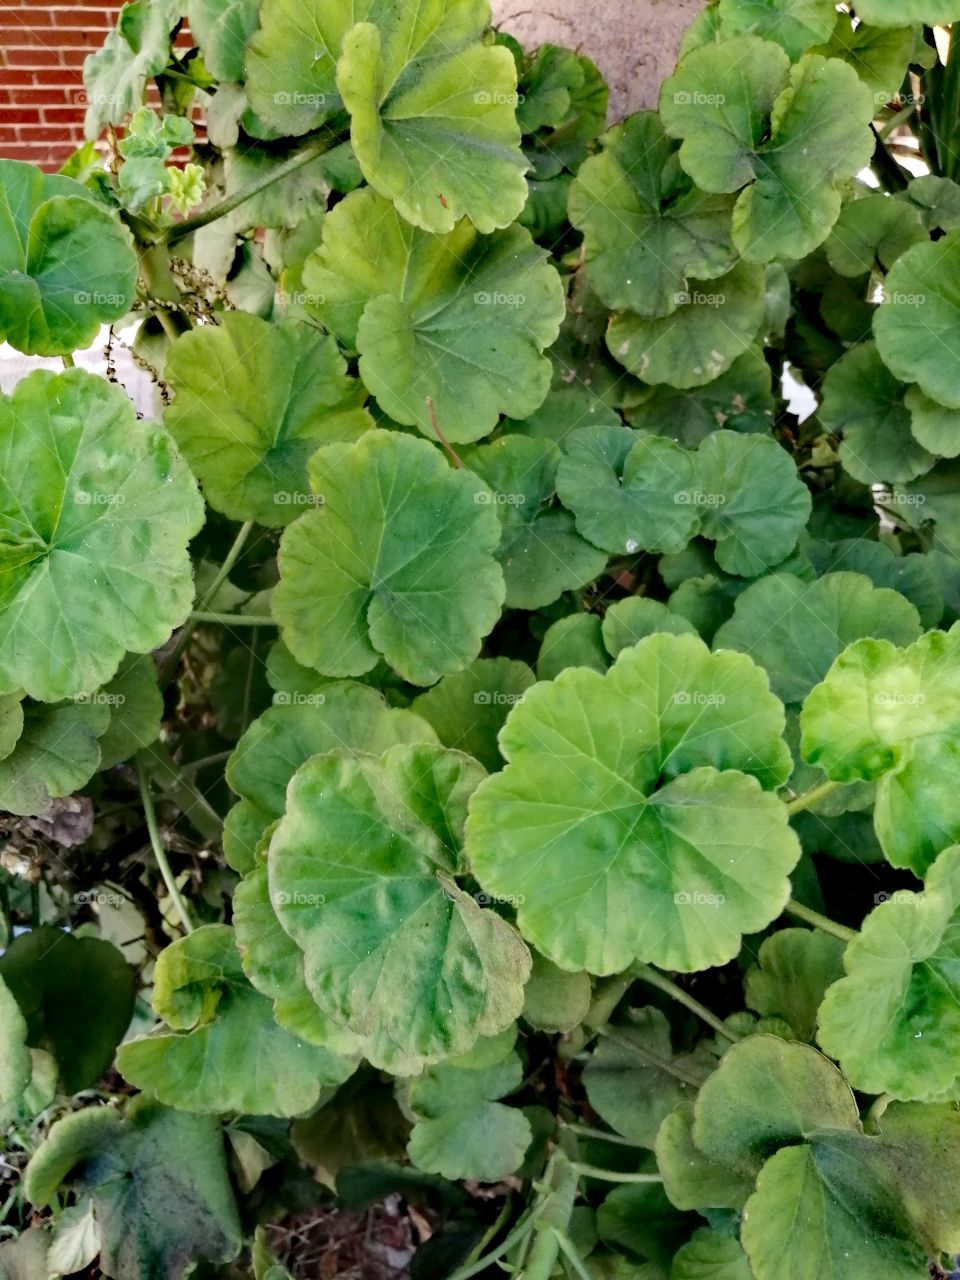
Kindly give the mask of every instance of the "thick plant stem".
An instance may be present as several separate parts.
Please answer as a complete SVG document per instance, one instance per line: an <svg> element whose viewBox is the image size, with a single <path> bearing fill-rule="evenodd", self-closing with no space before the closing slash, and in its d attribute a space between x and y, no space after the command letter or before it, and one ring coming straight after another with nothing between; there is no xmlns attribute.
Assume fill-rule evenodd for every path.
<svg viewBox="0 0 960 1280"><path fill-rule="evenodd" d="M798 796L787 804L787 811L790 816L808 809L837 790L841 784L831 780L826 780Z"/></svg>
<svg viewBox="0 0 960 1280"><path fill-rule="evenodd" d="M588 1031L595 1032L606 1025L620 1001L634 982L634 974L629 971L603 980L596 987L593 1001L583 1021Z"/></svg>
<svg viewBox="0 0 960 1280"><path fill-rule="evenodd" d="M785 908L786 912L827 933L846 943L850 942L858 936L857 932L833 921L828 918L796 901L791 899Z"/></svg>
<svg viewBox="0 0 960 1280"><path fill-rule="evenodd" d="M65 369L71 369L75 367L75 361L73 355L68 353L61 357L63 365Z"/></svg>
<svg viewBox="0 0 960 1280"><path fill-rule="evenodd" d="M347 140L348 135L345 129L331 128L324 135L295 156L279 164L261 179L208 209L168 228L159 236L158 243L171 245L230 213L278 181L293 174L310 162Z"/></svg>
<svg viewBox="0 0 960 1280"><path fill-rule="evenodd" d="M652 967L645 965L637 965L633 971L636 977L663 992L695 1014L721 1036L734 1043L741 1038L730 1030L721 1020L692 996Z"/></svg>
<svg viewBox="0 0 960 1280"><path fill-rule="evenodd" d="M200 612L192 612L188 621L183 628L173 651L165 664L161 674L160 683L162 688L173 678L181 658L189 643L197 622L211 619L204 616L204 610L213 603L221 587L227 579L240 556L254 526L254 521L247 521L240 528L229 551L212 583L199 602Z"/></svg>
<svg viewBox="0 0 960 1280"><path fill-rule="evenodd" d="M152 849L167 890L180 918L183 929L188 934L192 932L194 927L178 886L161 840L149 781L142 758L137 756L137 771L141 797Z"/></svg>

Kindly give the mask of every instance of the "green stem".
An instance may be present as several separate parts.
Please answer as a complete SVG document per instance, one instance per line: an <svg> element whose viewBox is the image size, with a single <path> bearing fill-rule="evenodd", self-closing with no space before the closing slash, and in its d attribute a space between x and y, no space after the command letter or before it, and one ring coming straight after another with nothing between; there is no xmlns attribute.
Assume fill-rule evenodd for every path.
<svg viewBox="0 0 960 1280"><path fill-rule="evenodd" d="M334 122L324 135L295 155L267 172L262 178L208 209L167 228L160 234L159 243L171 245L230 213L275 183L289 176L342 142L347 141L348 133Z"/></svg>
<svg viewBox="0 0 960 1280"><path fill-rule="evenodd" d="M827 917L807 907L792 898L785 907L786 912L831 935L846 943L850 942L858 936L857 932L833 921Z"/></svg>
<svg viewBox="0 0 960 1280"><path fill-rule="evenodd" d="M696 1015L716 1032L735 1044L741 1037L730 1031L719 1018L687 992L653 968L646 965L638 965L633 969L637 978L661 991Z"/></svg>
<svg viewBox="0 0 960 1280"><path fill-rule="evenodd" d="M580 1280L592 1280L586 1269L584 1263L569 1236L556 1228L552 1228L560 1248L572 1268Z"/></svg>
<svg viewBox="0 0 960 1280"><path fill-rule="evenodd" d="M190 616L190 621L224 625L229 626L249 626L253 627L278 625L273 617L268 615L256 614L225 614L207 611L193 611Z"/></svg>
<svg viewBox="0 0 960 1280"><path fill-rule="evenodd" d="M790 816L808 809L837 790L842 784L828 779L798 796L787 804L787 811Z"/></svg>
<svg viewBox="0 0 960 1280"><path fill-rule="evenodd" d="M211 585L199 603L202 610L211 604L237 562L248 539L254 527L254 521L247 521L240 528L229 551Z"/></svg>
<svg viewBox="0 0 960 1280"><path fill-rule="evenodd" d="M73 355L68 353L61 357L63 365L65 369L71 369L75 367L75 361Z"/></svg>
<svg viewBox="0 0 960 1280"><path fill-rule="evenodd" d="M226 762L233 753L232 749L215 753L189 762L182 766L182 773L195 773L206 767Z"/></svg>
<svg viewBox="0 0 960 1280"><path fill-rule="evenodd" d="M637 1184L646 1183L662 1183L664 1178L659 1174L627 1173L609 1170L588 1164L574 1162L572 1167L579 1177L588 1177L598 1180L621 1183Z"/></svg>
<svg viewBox="0 0 960 1280"><path fill-rule="evenodd" d="M152 848L168 893L178 912L184 931L189 934L193 931L193 925L177 884L161 840L149 781L142 758L138 756L136 761L140 792Z"/></svg>
<svg viewBox="0 0 960 1280"><path fill-rule="evenodd" d="M915 108L912 104L898 111L890 120L888 120L878 132L878 136L880 140L885 141L901 124L906 123L915 112Z"/></svg>
<svg viewBox="0 0 960 1280"><path fill-rule="evenodd" d="M460 1268L449 1276L447 1280L467 1280L485 1270L528 1236L547 1207L548 1197L533 1207L529 1215L494 1249L472 1262Z"/></svg>
<svg viewBox="0 0 960 1280"><path fill-rule="evenodd" d="M634 982L634 976L630 970L603 980L595 988L593 1000L584 1019L584 1025L588 1030L596 1032L606 1025L620 1001Z"/></svg>
<svg viewBox="0 0 960 1280"><path fill-rule="evenodd" d="M600 1139L614 1144L636 1149L640 1149L642 1145L615 1133L610 1133L600 1129L565 1121L561 1119L560 1123L566 1131L578 1136Z"/></svg>
<svg viewBox="0 0 960 1280"><path fill-rule="evenodd" d="M511 1211L511 1199L507 1197L500 1212L495 1220L481 1236L466 1258L464 1265L468 1265L476 1261L491 1242L499 1233L510 1217Z"/></svg>
<svg viewBox="0 0 960 1280"><path fill-rule="evenodd" d="M198 603L201 611L210 606L238 560L254 526L254 521L247 521L240 528L223 562L212 583ZM197 622L205 620L201 613L192 613L187 623L183 628L174 649L160 674L160 687L165 687L173 677L193 634Z"/></svg>

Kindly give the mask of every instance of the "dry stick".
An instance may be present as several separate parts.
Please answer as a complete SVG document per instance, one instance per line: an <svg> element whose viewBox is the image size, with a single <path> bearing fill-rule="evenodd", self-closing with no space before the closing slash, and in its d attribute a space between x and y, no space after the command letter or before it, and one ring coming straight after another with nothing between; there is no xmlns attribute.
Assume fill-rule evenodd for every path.
<svg viewBox="0 0 960 1280"><path fill-rule="evenodd" d="M456 469L463 469L464 463L445 436L438 423L432 397L426 396L426 403L433 429L444 449L453 462Z"/></svg>

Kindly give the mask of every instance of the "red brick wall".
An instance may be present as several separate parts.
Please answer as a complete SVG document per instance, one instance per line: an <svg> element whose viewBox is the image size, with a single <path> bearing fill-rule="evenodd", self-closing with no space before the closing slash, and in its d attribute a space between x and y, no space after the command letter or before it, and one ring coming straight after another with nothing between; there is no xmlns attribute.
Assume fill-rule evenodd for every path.
<svg viewBox="0 0 960 1280"><path fill-rule="evenodd" d="M121 7L120 3L95 4L93 0L0 0L0 156L30 161L48 170L56 170L83 141L83 119L85 111L82 70L86 55L100 48ZM182 28L177 46L189 46L189 36Z"/></svg>
<svg viewBox="0 0 960 1280"><path fill-rule="evenodd" d="M119 10L120 5L94 5L78 0L43 0L11 0L7 3L0 2L0 156L31 161L47 169L56 169L83 140L82 125L85 108L83 95L82 66L87 54L100 47Z"/></svg>

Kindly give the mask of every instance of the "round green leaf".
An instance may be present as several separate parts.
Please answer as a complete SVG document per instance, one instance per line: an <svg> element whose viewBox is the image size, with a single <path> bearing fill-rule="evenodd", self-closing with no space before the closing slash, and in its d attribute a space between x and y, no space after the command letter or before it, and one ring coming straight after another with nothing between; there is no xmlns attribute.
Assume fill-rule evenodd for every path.
<svg viewBox="0 0 960 1280"><path fill-rule="evenodd" d="M711 1160L694 1144L692 1134L694 1112L693 1103L681 1103L665 1118L657 1134L655 1148L658 1167L664 1179L664 1188L675 1207L686 1209L740 1209L752 1190L755 1180L752 1176L741 1174L727 1165Z"/></svg>
<svg viewBox="0 0 960 1280"><path fill-rule="evenodd" d="M591 285L607 306L650 316L666 316L682 304L688 279L707 280L725 274L734 264L736 256L731 242L731 198L700 193L676 163L676 145L667 138L656 112L639 112L605 135L603 151L582 163L569 194L569 220L584 233L584 266Z"/></svg>
<svg viewBox="0 0 960 1280"><path fill-rule="evenodd" d="M18 1100L30 1082L32 1075L32 1059L27 1043L27 1025L14 994L0 977L0 1075L0 1112Z"/></svg>
<svg viewBox="0 0 960 1280"><path fill-rule="evenodd" d="M608 556L577 534L572 515L549 505L555 495L557 470L562 456L559 447L547 441L530 439L516 434L470 451L466 464L488 485L502 525L502 535L496 556L503 570L506 587L505 605L510 608L536 609L552 603L565 591L580 588L604 571Z"/></svg>
<svg viewBox="0 0 960 1280"><path fill-rule="evenodd" d="M720 0L718 11L721 38L725 40L746 35L757 36L777 42L793 61L811 47L829 39L837 18L837 12L832 0Z"/></svg>
<svg viewBox="0 0 960 1280"><path fill-rule="evenodd" d="M899 256L914 244L928 239L919 211L909 206L909 213L905 213L902 202L881 194L871 194L845 204L825 246L826 256L833 269L842 275L857 278L877 270L888 271Z"/></svg>
<svg viewBox="0 0 960 1280"><path fill-rule="evenodd" d="M773 423L774 409L770 368L758 349L751 348L735 360L727 371L706 385L684 391L662 384L649 390L641 400L626 411L630 424L635 428L670 437L688 448L696 448L708 434L720 427L740 432L767 432Z"/></svg>
<svg viewBox="0 0 960 1280"><path fill-rule="evenodd" d="M909 480L928 471L936 459L920 445L911 429L911 415L904 402L905 387L887 369L871 341L850 349L828 372L824 380L820 419L827 428L844 436L838 455L848 473L866 485Z"/></svg>
<svg viewBox="0 0 960 1280"><path fill-rule="evenodd" d="M245 44L257 28L258 0L187 0L186 9L191 33L201 50L205 67L218 81L239 82L243 80L243 59Z"/></svg>
<svg viewBox="0 0 960 1280"><path fill-rule="evenodd" d="M381 758L338 752L312 758L296 773L288 791L286 812L271 841L268 859L271 896L283 927L304 952L306 984L323 1011L365 1039L364 1053L375 1065L409 1074L427 1063L466 1051L480 1035L496 1034L519 1015L531 960L519 936L502 918L458 889L453 878L462 870L461 835L467 800L484 770L467 756L428 746L394 747Z"/></svg>
<svg viewBox="0 0 960 1280"><path fill-rule="evenodd" d="M856 174L872 158L873 138L868 127L874 114L873 98L854 70L837 59L807 53L794 66L780 45L751 36L705 45L689 53L663 87L659 110L668 134L683 139L679 161L702 190L719 193L741 191L732 214L734 246L750 261L766 262L780 256L800 258L823 242L840 213L841 201L838 185Z"/></svg>
<svg viewBox="0 0 960 1280"><path fill-rule="evenodd" d="M500 413L520 420L538 408L550 387L550 364L542 351L556 339L565 309L560 276L526 230L517 226L482 237L467 220L440 236L412 229L384 199L368 189L352 193L325 218L322 244L304 265L304 286L313 295L310 308L343 343L360 350L360 376L385 412L398 422L416 426L432 439L437 438L427 400L432 399L437 423L445 436L455 442L476 441L496 427Z"/></svg>
<svg viewBox="0 0 960 1280"><path fill-rule="evenodd" d="M614 659L625 649L655 633L684 634L697 634L694 625L679 614L673 613L661 602L642 597L629 597L610 606L603 619L602 630L604 645Z"/></svg>
<svg viewBox="0 0 960 1280"><path fill-rule="evenodd" d="M119 950L110 943L93 937L78 938L45 924L17 937L0 957L0 977L16 1000L27 1023L27 1044L49 1050L57 1061L63 1093L72 1094L93 1085L110 1066L116 1047L129 1027L134 1003L135 975Z"/></svg>
<svg viewBox="0 0 960 1280"><path fill-rule="evenodd" d="M95 140L107 124L118 124L143 104L147 82L165 69L171 57L171 34L182 18L180 0L135 0L122 6L115 26L109 33L102 47L89 55L84 62L83 77L87 103L84 127L86 138Z"/></svg>
<svg viewBox="0 0 960 1280"><path fill-rule="evenodd" d="M597 1232L602 1241L625 1251L629 1256L644 1258L646 1275L665 1275L679 1245L688 1238L691 1227L698 1218L676 1209L668 1199L661 1185L655 1182L619 1187L610 1192L597 1210L596 1219Z"/></svg>
<svg viewBox="0 0 960 1280"><path fill-rule="evenodd" d="M515 1052L488 1066L444 1065L430 1068L414 1081L409 1092L409 1107L417 1120L410 1137L407 1154L419 1169L451 1179L468 1178L483 1182L495 1182L516 1172L533 1137L529 1121L520 1110L500 1103L496 1100L519 1089L523 1078L522 1062Z"/></svg>
<svg viewBox="0 0 960 1280"><path fill-rule="evenodd" d="M953 847L942 853L928 870L922 893L899 891L872 911L847 949L844 961L847 975L830 987L820 1011L819 1041L826 1052L837 1058L854 1087L867 1092L928 1101L956 1095L960 1078L960 1000L957 993L957 927L960 920L960 849Z"/></svg>
<svg viewBox="0 0 960 1280"><path fill-rule="evenodd" d="M844 946L839 940L818 930L790 928L780 930L762 942L757 958L758 963L747 972L745 983L746 1004L763 1017L783 1017L803 1040L812 1041L816 1031L817 1013L827 988L842 975Z"/></svg>
<svg viewBox="0 0 960 1280"><path fill-rule="evenodd" d="M163 697L157 682L157 668L151 656L127 655L113 680L103 689L81 701L102 702L110 711L109 725L100 738L100 768L107 768L126 760L140 750L149 746L159 737L163 712Z"/></svg>
<svg viewBox="0 0 960 1280"><path fill-rule="evenodd" d="M339 1084L351 1074L356 1064L296 1038L274 1022L270 1000L252 987L243 971L231 927L209 924L167 947L157 959L152 1004L171 1030L127 1041L118 1052L118 1068L128 1081L168 1105L192 1112L211 1113L230 1111L262 1115L290 1116L312 1109L324 1085Z"/></svg>
<svg viewBox="0 0 960 1280"><path fill-rule="evenodd" d="M949 408L960 408L960 320L953 301L952 282L960 272L960 230L955 230L940 240L915 245L899 257L885 280L882 300L874 316L874 330L879 354L890 370L904 382L917 383L924 395Z"/></svg>
<svg viewBox="0 0 960 1280"><path fill-rule="evenodd" d="M623 653L605 676L576 667L551 682L535 686L511 714L499 740L509 767L484 781L471 804L467 852L475 874L486 891L516 902L523 935L559 967L602 974L622 971L634 958L685 972L723 963L738 951L741 933L763 927L780 912L788 894L787 874L800 854L780 800L763 792L756 778L775 786L789 767L780 705L768 691L764 675L747 658L729 653L713 655L693 636L654 635Z"/></svg>
<svg viewBox="0 0 960 1280"><path fill-rule="evenodd" d="M697 476L695 455L670 440L632 431L625 427L592 426L571 433L557 476L557 489L564 504L575 514L578 531L598 547L622 554L645 550L665 552L682 550L696 533L701 519L696 500Z"/></svg>
<svg viewBox="0 0 960 1280"><path fill-rule="evenodd" d="M755 435L742 436L727 430L715 432L701 444L696 457L700 480L697 502L702 514L702 535L716 541L716 563L730 575L755 576L785 560L794 549L811 511L811 495L798 474L791 456L771 437Z"/></svg>
<svg viewBox="0 0 960 1280"><path fill-rule="evenodd" d="M549 627L544 636L537 662L537 676L540 681L554 680L561 671L570 666L585 667L602 673L611 665L602 638L602 620L595 615L581 613L560 619Z"/></svg>
<svg viewBox="0 0 960 1280"><path fill-rule="evenodd" d="M254 721L241 737L226 766L226 779L241 801L230 813L224 835L225 852L230 865L243 872L253 867L255 848L269 826L283 815L288 784L298 768L312 756L341 748L378 754L399 743L437 742L432 726L411 711L388 707L382 695L372 689L349 683L331 683L306 694L278 694L278 703Z"/></svg>
<svg viewBox="0 0 960 1280"><path fill-rule="evenodd" d="M708 1228L699 1228L693 1235L675 1254L669 1280L754 1280L746 1257L736 1238Z"/></svg>
<svg viewBox="0 0 960 1280"><path fill-rule="evenodd" d="M871 25L862 19L858 9L856 25L852 13L840 11L832 36L826 44L810 51L829 57L839 58L851 65L874 97L874 102L882 106L895 96L903 83L907 68L914 55L917 37L915 28L910 26L879 27ZM916 179L909 186L915 186Z"/></svg>
<svg viewBox="0 0 960 1280"><path fill-rule="evenodd" d="M81 183L59 175L46 175L30 164L2 159L0 171L0 337L20 351L33 355L61 355L91 345L102 325L121 318L132 306L137 278L137 262L130 233Z"/></svg>
<svg viewBox="0 0 960 1280"><path fill-rule="evenodd" d="M805 541L804 550L820 575L838 571L847 571L865 575L878 587L891 587L911 602L917 610L924 628L934 628L942 619L944 607L943 596L933 558L923 553L897 554L885 543L859 538L851 538L835 541Z"/></svg>
<svg viewBox="0 0 960 1280"><path fill-rule="evenodd" d="M5 691L22 688L33 697L50 701L94 690L114 675L125 652L146 653L163 644L188 613L194 592L187 544L203 523L203 505L193 480L165 431L156 424L140 422L122 389L78 369L58 375L39 370L21 381L11 397L0 400L0 433L4 459L0 477L0 687Z"/></svg>
<svg viewBox="0 0 960 1280"><path fill-rule="evenodd" d="M23 729L15 747L0 763L0 807L15 815L42 816L49 808L53 799L69 795L85 785L101 765L100 736L106 731L110 718L110 710L104 703L88 702L55 706L33 705L24 713Z"/></svg>
<svg viewBox="0 0 960 1280"><path fill-rule="evenodd" d="M951 231L960 224L960 185L949 179L929 174L913 178L902 195L920 210L924 224L928 231ZM914 31L909 29L912 37Z"/></svg>
<svg viewBox="0 0 960 1280"><path fill-rule="evenodd" d="M960 455L960 411L942 406L929 398L917 386L909 388L904 398L905 405L910 414L910 429L915 439L922 448L932 454L950 458Z"/></svg>
<svg viewBox="0 0 960 1280"><path fill-rule="evenodd" d="M735 649L748 654L769 672L772 691L785 703L799 703L824 676L841 651L861 637L872 636L905 646L920 637L920 623L916 609L894 590L876 588L860 574L832 573L809 583L789 574L773 574L750 585L736 600L734 615L715 634L714 647Z"/></svg>
<svg viewBox="0 0 960 1280"><path fill-rule="evenodd" d="M433 688L419 695L411 705L411 710L432 726L443 745L474 757L490 772L497 771L503 763L497 743L498 735L508 714L535 682L535 675L525 663L502 657L476 660L461 672L445 677Z"/></svg>
<svg viewBox="0 0 960 1280"><path fill-rule="evenodd" d="M345 32L359 19L367 17L376 0L363 0L358 14L356 5L326 0L264 0L259 11L259 28L247 43L245 58L245 86L254 114L280 136L298 136L313 130L343 107L336 85L336 65Z"/></svg>
<svg viewBox="0 0 960 1280"><path fill-rule="evenodd" d="M692 1099L696 1093L696 1081L706 1077L704 1053L675 1054L667 1018L659 1009L649 1007L630 1011L629 1022L609 1026L592 1053L583 1074L583 1083L590 1105L617 1133L644 1147L653 1148L661 1123L681 1103Z"/></svg>
<svg viewBox="0 0 960 1280"><path fill-rule="evenodd" d="M22 701L22 697L18 692L6 695L0 696L0 760L6 759L14 749L22 733L24 725L24 713Z"/></svg>
<svg viewBox="0 0 960 1280"><path fill-rule="evenodd" d="M246 976L257 990L274 1001L273 1015L278 1025L297 1037L343 1058L362 1052L362 1041L321 1011L308 991L304 977L303 956L296 944L281 927L270 895L266 865L260 862L245 875L233 893L233 920L237 946Z"/></svg>
<svg viewBox="0 0 960 1280"><path fill-rule="evenodd" d="M766 1163L758 1178L756 1190L745 1206L741 1239L755 1280L801 1280L809 1274L808 1262L813 1258L823 1274L843 1275L844 1280L915 1280L926 1271L927 1253L911 1236L906 1216L888 1191L860 1165L861 1149L826 1141L817 1148L802 1145L781 1149Z"/></svg>
<svg viewBox="0 0 960 1280"><path fill-rule="evenodd" d="M526 160L520 148L521 133L516 118L516 68L509 50L482 41L490 19L488 0L440 0L425 11L419 8L378 6L387 10L379 26L362 21L344 36L336 84L351 116L351 142L367 183L392 201L404 220L428 231L449 232L464 215L483 233L508 226L519 216L527 199Z"/></svg>
<svg viewBox="0 0 960 1280"><path fill-rule="evenodd" d="M351 446L330 444L316 453L310 463L311 484L323 504L286 528L280 545L280 581L274 593L272 606L287 645L297 660L333 677L369 672L382 655L407 681L425 686L464 667L478 655L482 639L497 622L505 591L502 573L493 556L502 531L487 488L467 470L452 471L438 449L427 442L378 429Z"/></svg>
<svg viewBox="0 0 960 1280"><path fill-rule="evenodd" d="M808 696L801 717L803 756L809 763L818 764L833 779L844 782L879 778L906 760L915 741L933 735L948 737L960 726L960 625L948 632L931 631L904 650L887 641L863 639L850 646L836 660L824 680Z"/></svg>
<svg viewBox="0 0 960 1280"><path fill-rule="evenodd" d="M717 1069L701 1088L694 1107L693 1141L710 1160L728 1165L745 1175L757 1174L768 1156L780 1146L802 1141L826 1129L860 1132L860 1119L853 1092L836 1066L814 1048L770 1035L755 1035L738 1042L724 1054Z"/></svg>
<svg viewBox="0 0 960 1280"><path fill-rule="evenodd" d="M954 0L872 0L860 0L856 14L866 22L882 27L900 26L904 23L923 23L931 26L948 24L960 19L960 4Z"/></svg>
<svg viewBox="0 0 960 1280"><path fill-rule="evenodd" d="M583 1020L590 1006L592 991L589 975L584 972L571 973L561 970L544 957L535 954L531 974L524 991L523 1019L536 1029L554 1033L568 1034Z"/></svg>
<svg viewBox="0 0 960 1280"><path fill-rule="evenodd" d="M742 260L724 276L685 291L672 314L652 319L628 312L613 316L605 340L612 355L632 374L650 384L665 384L682 389L702 386L715 380L754 342L764 317L764 271L756 264Z"/></svg>
<svg viewBox="0 0 960 1280"><path fill-rule="evenodd" d="M130 1100L122 1116L114 1107L90 1107L59 1119L32 1157L26 1175L26 1193L31 1202L42 1207L53 1202L58 1188L63 1182L90 1195L101 1239L100 1269L114 1280L147 1280L159 1276L181 1280L199 1259L227 1262L239 1252L243 1237L226 1163L219 1119L169 1110L144 1096Z"/></svg>
<svg viewBox="0 0 960 1280"><path fill-rule="evenodd" d="M373 423L362 404L366 397L363 387L346 373L346 364L333 339L297 322L274 324L240 311L226 313L217 326L205 325L183 335L172 347L164 375L175 396L164 421L202 484L210 506L236 521L254 520L268 527L288 524L313 502L307 480L307 461L320 445L358 439Z"/></svg>
<svg viewBox="0 0 960 1280"><path fill-rule="evenodd" d="M888 861L922 876L938 853L960 838L960 826L955 807L955 771L960 750L960 706L958 702L957 651L960 635L929 632L907 649L897 649L880 641L860 641L839 657L824 682L811 693L801 718L803 755L837 781L878 778L875 813L876 833ZM826 744L824 734L833 730L840 737Z"/></svg>

